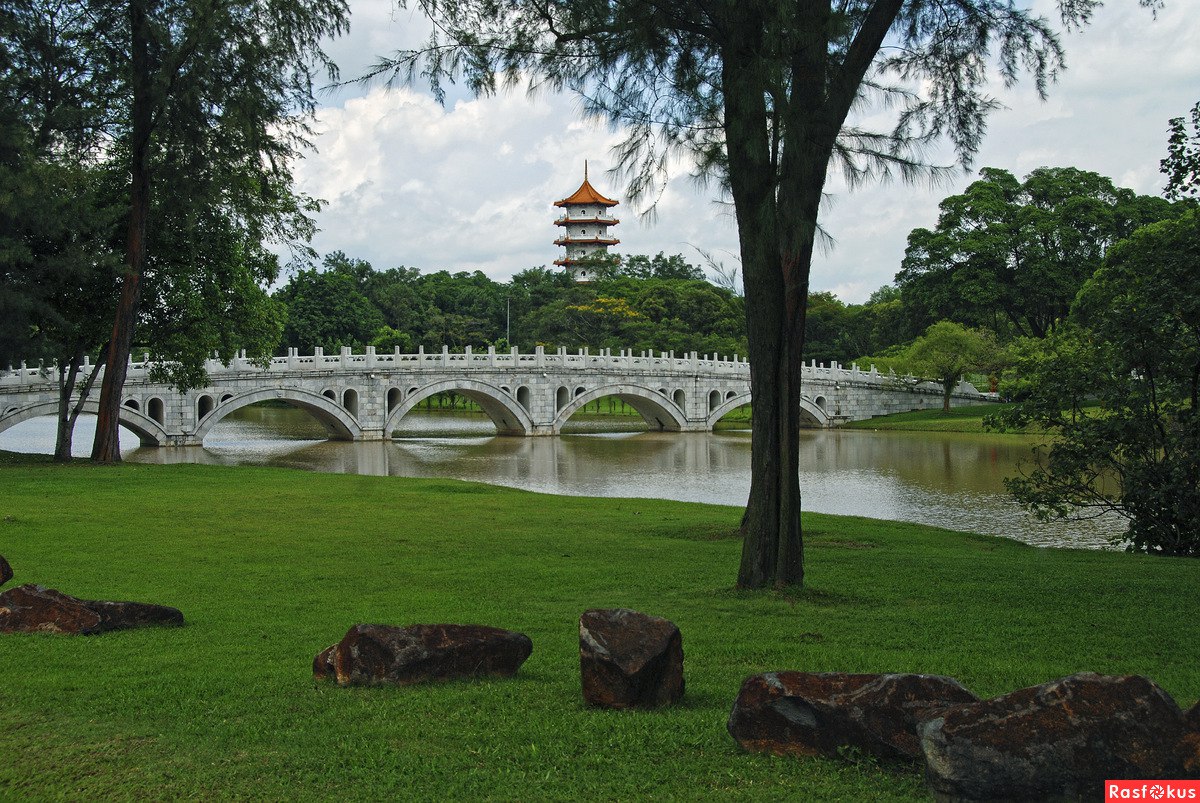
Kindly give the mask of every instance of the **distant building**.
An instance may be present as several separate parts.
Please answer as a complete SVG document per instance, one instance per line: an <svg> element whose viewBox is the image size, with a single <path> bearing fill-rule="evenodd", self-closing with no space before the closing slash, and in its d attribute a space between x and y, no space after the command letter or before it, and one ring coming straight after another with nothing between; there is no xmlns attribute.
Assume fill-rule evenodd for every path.
<svg viewBox="0 0 1200 803"><path fill-rule="evenodd" d="M594 189L588 181L586 161L583 184L571 195L553 204L563 209L562 215L555 221L555 225L564 227L563 235L555 240L555 244L566 248L564 256L553 263L569 270L577 281L586 281L590 280L586 266L577 265L580 259L597 254L606 254L609 246L616 245L621 241L608 235L608 227L617 225L620 221L610 215L608 209L620 203L602 195Z"/></svg>

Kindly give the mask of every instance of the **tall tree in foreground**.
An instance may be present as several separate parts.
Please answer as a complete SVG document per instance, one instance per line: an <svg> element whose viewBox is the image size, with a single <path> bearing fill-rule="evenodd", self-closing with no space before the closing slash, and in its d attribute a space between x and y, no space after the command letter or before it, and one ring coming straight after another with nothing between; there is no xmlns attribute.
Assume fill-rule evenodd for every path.
<svg viewBox="0 0 1200 803"><path fill-rule="evenodd" d="M178 179L171 187L158 186L181 203L196 201L190 217L220 214L220 239L225 243L240 242L254 249L269 239L291 244L311 230L305 214L316 208L310 200L293 194L290 165L307 134L306 121L315 108L314 81L319 68L334 69L321 49L323 38L345 32L348 10L344 0L99 0L97 18L108 38L108 59L125 101L116 114L115 132L127 155L129 189L125 257L102 389L92 459L103 462L119 462L118 416L150 245L156 238L151 230L155 174L166 173ZM172 214L188 218L189 213L176 207Z"/></svg>
<svg viewBox="0 0 1200 803"><path fill-rule="evenodd" d="M97 55L97 38L90 8L84 3L55 0L13 0L0 7L0 364L26 359L56 364L59 389L55 451L56 460L70 460L74 425L85 404L98 371L83 372L84 357L99 357L114 303L113 272L118 264L111 246L121 221L119 191L114 191L107 156L107 110L114 99Z"/></svg>
<svg viewBox="0 0 1200 803"><path fill-rule="evenodd" d="M966 163L978 148L987 115L998 103L984 92L994 63L1006 84L1027 69L1041 92L1062 66L1062 50L1051 23L1005 0L514 0L414 0L435 23L433 39L420 51L404 52L379 65L374 74L428 78L439 97L446 81L461 79L477 94L532 78L535 85L579 91L590 111L606 116L630 133L618 156L634 200L653 190L679 152L688 153L702 175L719 181L732 197L739 233L755 405L750 496L743 522L744 543L738 582L743 587L802 584L803 562L798 471L799 408L806 304L819 209L829 166L840 166L852 185L893 173L909 180L921 174L921 147L945 135ZM851 122L852 112L899 109L892 131L867 131ZM1060 20L1067 27L1084 24L1100 0L1059 0Z"/></svg>

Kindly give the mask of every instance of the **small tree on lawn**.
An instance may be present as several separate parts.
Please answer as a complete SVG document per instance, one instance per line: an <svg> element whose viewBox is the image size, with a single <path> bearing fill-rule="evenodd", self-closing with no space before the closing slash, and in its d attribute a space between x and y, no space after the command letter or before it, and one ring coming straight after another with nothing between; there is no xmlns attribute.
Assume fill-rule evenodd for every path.
<svg viewBox="0 0 1200 803"><path fill-rule="evenodd" d="M981 330L972 330L951 321L942 321L928 327L924 335L912 344L906 355L911 368L920 375L940 382L943 387L943 412L949 412L951 395L966 373L992 364L992 357L1000 351L992 335Z"/></svg>

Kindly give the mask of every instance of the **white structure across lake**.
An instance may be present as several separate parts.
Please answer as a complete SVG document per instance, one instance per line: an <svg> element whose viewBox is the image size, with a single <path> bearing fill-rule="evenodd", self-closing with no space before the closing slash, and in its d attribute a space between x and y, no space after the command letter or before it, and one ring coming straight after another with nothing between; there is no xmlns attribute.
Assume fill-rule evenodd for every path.
<svg viewBox="0 0 1200 803"><path fill-rule="evenodd" d="M615 395L639 412L652 430L707 431L729 411L750 402L750 367L744 359L691 354L677 358L673 353L549 352L488 352L380 353L368 346L363 354L344 348L339 354L299 355L295 349L262 367L240 357L227 365L212 360L206 366L211 381L207 387L182 393L150 379L152 365L144 361L130 363L121 411L121 424L136 433L144 446L198 445L222 418L241 407L265 401L283 402L306 410L325 426L332 439L379 440L391 437L401 418L429 396L451 390L475 400L491 419L500 434L526 436L557 435L573 414L597 399ZM942 400L941 386L835 365L829 367L805 366L801 414L811 426L822 427L899 411L940 407ZM0 373L0 432L30 418L57 414L57 379L55 369L22 365ZM995 400L962 382L953 397L956 406ZM96 401L89 401L85 411L95 413Z"/></svg>

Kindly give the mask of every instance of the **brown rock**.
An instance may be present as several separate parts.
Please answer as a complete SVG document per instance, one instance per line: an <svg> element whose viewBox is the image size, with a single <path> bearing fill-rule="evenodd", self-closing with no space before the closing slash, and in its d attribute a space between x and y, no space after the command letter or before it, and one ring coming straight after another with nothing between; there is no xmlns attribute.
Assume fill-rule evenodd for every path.
<svg viewBox="0 0 1200 803"><path fill-rule="evenodd" d="M334 644L317 654L313 662L313 673L315 678L320 679L336 679L336 673L334 657L336 652L337 644Z"/></svg>
<svg viewBox="0 0 1200 803"><path fill-rule="evenodd" d="M1181 756L1180 760L1183 768L1184 777L1189 779L1200 778L1200 701L1187 710L1184 716L1184 734L1180 743Z"/></svg>
<svg viewBox="0 0 1200 803"><path fill-rule="evenodd" d="M1184 715L1168 694L1150 680L1139 676L1104 676L1082 673L987 700L949 708L919 727L921 745L926 761L926 778L936 797L943 800L1104 800L1103 781L1108 778L1180 778L1182 773L1179 748L1184 731Z"/></svg>
<svg viewBox="0 0 1200 803"><path fill-rule="evenodd" d="M580 660L583 695L587 704L610 708L651 708L671 704L681 699L684 691L682 640L679 629L668 620L626 609L588 610L580 618Z"/></svg>
<svg viewBox="0 0 1200 803"><path fill-rule="evenodd" d="M952 678L928 675L779 672L752 676L744 682L728 719L727 730L744 750L794 756L836 756L841 748L853 747L879 759L895 761L916 761L921 757L916 727L924 720L947 706L979 700Z"/></svg>
<svg viewBox="0 0 1200 803"><path fill-rule="evenodd" d="M532 652L532 642L527 635L493 627L449 624L396 626L360 624L352 626L340 642L318 655L314 661L314 673L319 677L333 676L340 686L382 684L407 685L430 681L487 676L512 677Z"/></svg>
<svg viewBox="0 0 1200 803"><path fill-rule="evenodd" d="M182 613L177 609L164 606L133 602L118 602L82 600L38 585L26 584L9 590L0 595L0 633L27 632L46 632L87 635L113 630L150 626L179 626L184 622Z"/></svg>
<svg viewBox="0 0 1200 803"><path fill-rule="evenodd" d="M4 557L0 554L0 587L13 578L14 574L10 565Z"/></svg>

